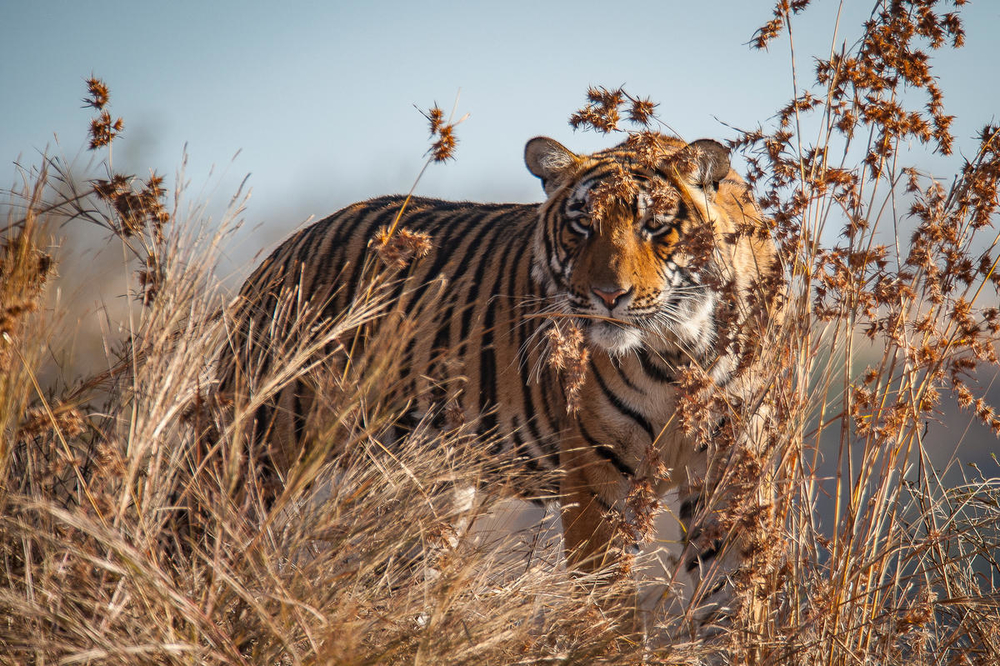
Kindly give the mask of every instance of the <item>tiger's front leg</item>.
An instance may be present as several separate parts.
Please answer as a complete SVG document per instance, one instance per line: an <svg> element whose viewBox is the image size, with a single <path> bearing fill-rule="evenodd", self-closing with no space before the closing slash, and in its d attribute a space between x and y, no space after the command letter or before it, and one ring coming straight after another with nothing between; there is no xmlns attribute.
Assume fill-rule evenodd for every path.
<svg viewBox="0 0 1000 666"><path fill-rule="evenodd" d="M621 551L621 545L616 546L615 542L620 540L617 526L611 518L612 503L603 497L600 486L596 487L585 468L574 466L580 463L575 459L572 467L563 467L567 470L563 475L560 488L561 517L566 556L571 568L586 573L593 573L615 562Z"/></svg>
<svg viewBox="0 0 1000 666"><path fill-rule="evenodd" d="M618 618L618 626L625 636L638 636L643 630L642 618L638 612L638 590L631 576L631 559L639 549L623 527L623 513L627 484L619 475L609 472L600 461L594 459L586 446L564 444L560 457L563 474L560 484L560 501L565 553L569 567L577 573L588 574L607 570L610 575L587 591L596 594L602 611Z"/></svg>

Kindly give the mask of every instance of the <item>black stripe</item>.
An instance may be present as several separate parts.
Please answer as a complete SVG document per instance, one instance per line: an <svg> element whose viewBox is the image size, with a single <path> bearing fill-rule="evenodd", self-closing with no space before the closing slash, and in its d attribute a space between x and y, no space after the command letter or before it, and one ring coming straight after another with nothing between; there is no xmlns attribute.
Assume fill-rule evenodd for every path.
<svg viewBox="0 0 1000 666"><path fill-rule="evenodd" d="M331 300L338 296L341 302L354 296L341 288L348 271L354 268L354 263L359 263L363 261L363 257L356 257L351 252L351 248L338 240L332 238L326 245L326 250L319 254L312 263L313 269L313 279L318 280L324 285L325 293L320 295L327 300L321 303L315 300L318 294L315 293L315 287L311 287L307 292L314 305L320 306L325 310Z"/></svg>
<svg viewBox="0 0 1000 666"><path fill-rule="evenodd" d="M484 345L481 349L479 374L480 384L480 416L483 426L480 434L494 434L498 421L496 411L496 373L494 352ZM502 441L491 447L491 452L498 453L498 447L502 445Z"/></svg>
<svg viewBox="0 0 1000 666"><path fill-rule="evenodd" d="M532 455L527 446L526 442L519 432L521 424L519 419L515 416L513 419L514 430L511 435L514 444L514 448L517 458L533 472L542 472L544 468L541 465L538 459Z"/></svg>
<svg viewBox="0 0 1000 666"><path fill-rule="evenodd" d="M343 229L349 243L355 247L353 254L357 257L359 264L346 287L348 293L353 296L368 245L379 226L389 227L398 214L405 201L405 197L390 197L372 201L360 217L349 218ZM442 205L450 202L428 199L413 198L407 205L399 226L426 232L432 235L432 241L439 249L438 254L450 246L441 238L433 237L442 220L450 220L456 216L450 215L451 207ZM372 218L363 229L359 228L359 222L368 213L372 213ZM452 229L459 224L450 224L448 229ZM349 208L345 212L355 212Z"/></svg>
<svg viewBox="0 0 1000 666"><path fill-rule="evenodd" d="M656 435L650 423L643 415L627 406L619 397L610 390L597 368L595 364L591 361L591 370L596 378L601 389L607 400L622 414L630 418L646 431L651 441L656 441Z"/></svg>
<svg viewBox="0 0 1000 666"><path fill-rule="evenodd" d="M695 509L700 501L700 497L695 497L697 498L684 500L680 505L678 513L679 517L682 521L688 521L693 517Z"/></svg>
<svg viewBox="0 0 1000 666"><path fill-rule="evenodd" d="M291 250L286 257L284 264L285 274L293 274L297 276L302 273L302 266L309 264L310 255L309 251L312 245L313 229L311 228L304 233L300 235L297 241L290 249ZM309 285L303 284L304 289Z"/></svg>
<svg viewBox="0 0 1000 666"><path fill-rule="evenodd" d="M481 217L473 216L449 215L441 216L433 209L415 211L411 217L405 218L408 227L425 231L431 235L432 241L438 248L435 257L435 262L425 273L420 283L407 297L410 309L423 307L422 299L431 286L438 284L436 278L453 256L455 248L461 243L452 243L452 237L465 237L469 228L475 228ZM414 281L399 279L394 284L388 300L394 303L399 301L406 289L413 286ZM447 234L441 235L438 230L443 220L447 222ZM450 278L457 279L462 278L462 273L456 272ZM429 218L423 221L423 217Z"/></svg>
<svg viewBox="0 0 1000 666"><path fill-rule="evenodd" d="M452 242L457 236L464 241L469 234L476 233L475 238L469 239L465 245L462 260L449 277L453 280L461 280L466 274L467 268L471 260L479 255L477 251L485 236L493 229L492 225L484 224L487 214L478 208L468 210L465 215L454 215L447 218L446 233L432 236L432 242L436 248L435 263L426 271L427 281L414 291L413 302L418 302L435 278L441 273L447 263L453 260L458 249L462 247L462 242Z"/></svg>
<svg viewBox="0 0 1000 666"><path fill-rule="evenodd" d="M551 403L547 389L547 386L539 386L538 391L542 404L542 410L549 426L553 433L560 433L561 429L561 421L565 408L561 410L558 415L554 412L552 403ZM561 388L557 382L553 382L554 386Z"/></svg>
<svg viewBox="0 0 1000 666"><path fill-rule="evenodd" d="M488 301L482 325L482 333L480 357L480 366L481 406L485 403L489 406L495 406L497 402L497 377L496 372L495 329L497 303L502 289L504 273L502 269L506 264L515 245L512 239L508 235L506 245L500 258L495 264L492 254L488 252L483 254L471 289L466 298L471 302L476 299L487 264L493 264L495 269L492 282L486 286ZM483 418L488 430L496 426L497 418L491 414ZM496 239L505 236L501 225L492 220L498 232Z"/></svg>
<svg viewBox="0 0 1000 666"><path fill-rule="evenodd" d="M719 550L721 547L721 542L716 541L711 548L700 552L687 563L686 569L689 573L701 565L714 558L719 554Z"/></svg>
<svg viewBox="0 0 1000 666"><path fill-rule="evenodd" d="M582 437L592 448L598 455L613 465L621 475L631 478L635 476L635 471L618 456L614 448L610 445L599 442L589 433L582 422L578 424Z"/></svg>
<svg viewBox="0 0 1000 666"><path fill-rule="evenodd" d="M357 256L356 264L349 278L343 286L345 296L349 299L354 298L359 283L362 277L362 272L367 263L364 243L371 238L377 227L389 225L397 212L389 208L378 211L374 211L363 230L358 229L356 220L349 218L345 218L342 225L338 228L338 237L343 231L346 242L351 245L361 243L361 247L351 248L351 253ZM333 318L340 314L339 309L331 302L323 312L323 318ZM363 237L360 241L354 238L359 235Z"/></svg>
<svg viewBox="0 0 1000 666"><path fill-rule="evenodd" d="M519 386L522 400L522 412L525 421L524 425L528 430L533 441L540 442L542 435L537 425L535 404L531 392L530 369L528 365L529 350L523 348L527 339L528 321L523 303L510 294L510 311L515 324L511 342L514 346L513 352L517 357ZM508 278L509 290L515 294L520 293L518 287L530 292L530 275L531 254L529 250L533 227L528 227L523 235L516 238L518 254L517 260L510 263Z"/></svg>
<svg viewBox="0 0 1000 666"><path fill-rule="evenodd" d="M254 415L255 421L253 425L253 441L256 443L262 443L270 433L275 415L276 409L273 408L271 402L264 402L256 411Z"/></svg>
<svg viewBox="0 0 1000 666"><path fill-rule="evenodd" d="M462 265L459 269L460 272L472 257L480 259L469 288L463 299L469 304L462 316L460 337L464 346L471 328L472 319L485 272L492 259L495 250L506 238L499 227L495 225L483 225L494 234L489 240L487 245L484 249L478 242L469 246ZM510 249L510 244L506 245L505 256ZM462 275L459 271L456 275Z"/></svg>
<svg viewBox="0 0 1000 666"><path fill-rule="evenodd" d="M524 344L525 336L524 330L526 326L526 320L522 318L517 327L515 342L517 346L519 387L522 400L522 412L527 427L533 440L540 441L542 437L536 421L536 406L532 396L532 383L529 376L530 372L528 365L528 355L527 350L521 351Z"/></svg>
<svg viewBox="0 0 1000 666"><path fill-rule="evenodd" d="M645 395L645 392L631 381L621 364L613 358L609 359L619 377L626 386L626 387L635 392Z"/></svg>
<svg viewBox="0 0 1000 666"><path fill-rule="evenodd" d="M518 354L518 364L524 414L530 432L545 456L547 465L552 468L558 467L559 451L558 446L554 446L549 438L544 439L539 429L542 416L551 434L559 433L562 428L561 419L554 414L548 391L551 387L545 385L544 379L540 382L532 382L530 377L531 369L529 362L531 358L530 350L526 348L527 341L544 326L544 319L527 319L534 310L527 310L523 303L513 303L512 307L518 320L515 352ZM515 292L527 294L527 298L539 298L543 296L543 292L532 276L534 224L526 229L519 248L523 260L513 262L520 275L520 291L515 288ZM548 376L543 368L543 377Z"/></svg>
<svg viewBox="0 0 1000 666"><path fill-rule="evenodd" d="M681 231L681 223L690 218L690 211L688 205L682 197L678 203L678 207L674 217L679 234Z"/></svg>
<svg viewBox="0 0 1000 666"><path fill-rule="evenodd" d="M417 337L411 337L408 342L402 356L400 363L396 372L400 378L410 378L411 370L414 360L414 353L417 341ZM414 391L409 394L413 395L417 392Z"/></svg>
<svg viewBox="0 0 1000 666"><path fill-rule="evenodd" d="M603 500L603 499L592 490L588 488L587 492L596 503L606 512L610 512L612 509L612 505Z"/></svg>
<svg viewBox="0 0 1000 666"><path fill-rule="evenodd" d="M727 586L727 582L724 578L716 583L708 593L702 596L703 601L709 599L719 593ZM713 618L714 615L720 617L724 614L718 609L705 618L706 621Z"/></svg>
<svg viewBox="0 0 1000 666"><path fill-rule="evenodd" d="M555 216L551 207L547 216L539 221L544 227L542 235L544 251L544 255L541 259L546 275L552 271L550 257L555 257L555 244L556 242L550 232L553 231L548 222Z"/></svg>
<svg viewBox="0 0 1000 666"><path fill-rule="evenodd" d="M640 365L644 373L656 381L663 383L673 383L677 380L674 375L666 370L660 367L651 359L647 348L641 347L637 354Z"/></svg>
<svg viewBox="0 0 1000 666"><path fill-rule="evenodd" d="M455 302L451 301L439 321L438 329L430 350L430 361L428 369L428 374L433 382L431 390L432 401L442 408L447 397L446 384L450 378L441 372L442 368L446 369L444 364L451 346L451 339L450 330ZM440 416L444 416L443 409Z"/></svg>
<svg viewBox="0 0 1000 666"><path fill-rule="evenodd" d="M551 432L556 436L561 435L565 428L562 418L566 412L565 407L561 405L553 405L549 399L549 392L545 389L550 387L538 386L537 392L541 399L542 412L546 422ZM558 411L553 411L556 406L561 407ZM554 386L559 386L555 383Z"/></svg>

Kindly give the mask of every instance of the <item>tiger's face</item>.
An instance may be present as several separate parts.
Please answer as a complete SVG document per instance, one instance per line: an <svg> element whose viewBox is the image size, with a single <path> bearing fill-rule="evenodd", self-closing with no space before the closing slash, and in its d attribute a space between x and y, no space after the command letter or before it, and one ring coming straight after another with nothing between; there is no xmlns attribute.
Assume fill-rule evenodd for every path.
<svg viewBox="0 0 1000 666"><path fill-rule="evenodd" d="M702 352L715 337L714 314L718 295L704 283L705 270L711 271L713 238L713 200L730 167L727 151L713 140L687 144L669 137L659 137L661 148L656 166L644 166L623 146L589 156L578 156L549 138L535 138L526 146L526 161L530 171L541 178L549 199L540 208L540 224L536 234L534 276L556 300L561 313L573 315L592 345L620 356L643 345L656 349L672 346Z"/></svg>

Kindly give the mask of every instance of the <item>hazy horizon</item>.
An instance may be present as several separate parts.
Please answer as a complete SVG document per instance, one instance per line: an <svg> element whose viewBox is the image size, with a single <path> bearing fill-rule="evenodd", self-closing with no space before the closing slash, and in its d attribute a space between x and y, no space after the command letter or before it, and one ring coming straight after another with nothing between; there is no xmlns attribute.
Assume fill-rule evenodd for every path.
<svg viewBox="0 0 1000 666"><path fill-rule="evenodd" d="M427 149L426 122L414 106L452 108L470 117L458 130L457 160L430 169L420 184L420 194L457 199L537 201L542 192L522 163L523 144L534 135L549 135L580 152L610 145L615 139L571 130L566 120L583 102L587 86L620 87L658 102L658 116L682 138L733 138L737 131L765 123L792 94L787 36L778 39L766 53L747 46L756 28L770 18L774 2L721 1L709 12L683 2L631 3L627 11L610 11L599 2L529 3L520 0L490 7L456 2L285 3L279 11L267 3L224 1L205 4L184 0L176 3L50 2L15 3L0 11L0 83L8 94L0 110L3 188L16 182L15 158L36 166L42 149L75 157L83 144L90 111L82 107L84 80L93 73L111 86L111 112L125 119L125 131L115 149L116 166L142 175L154 168L167 176L170 186L186 146L189 157L186 174L196 194L210 180L223 204L247 174L254 196L247 219L287 228L310 214L322 216L353 200L410 189ZM976 85L998 54L993 36L1000 32L1000 6L974 2L963 9L967 46L932 52L960 150L996 112L1000 96L995 85ZM792 24L800 87L813 79L811 54L829 54L839 3L818 1ZM871 3L846 2L836 43L855 40ZM929 167L955 164L928 160Z"/></svg>

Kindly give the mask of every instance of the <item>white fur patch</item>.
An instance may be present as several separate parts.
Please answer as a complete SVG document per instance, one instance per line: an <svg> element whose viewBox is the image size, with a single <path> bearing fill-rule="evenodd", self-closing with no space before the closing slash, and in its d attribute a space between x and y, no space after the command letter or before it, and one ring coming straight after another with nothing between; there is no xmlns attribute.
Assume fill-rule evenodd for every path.
<svg viewBox="0 0 1000 666"><path fill-rule="evenodd" d="M628 327L611 323L599 322L593 322L587 329L587 336L591 343L613 356L620 356L640 346L643 342L642 332L632 327Z"/></svg>

